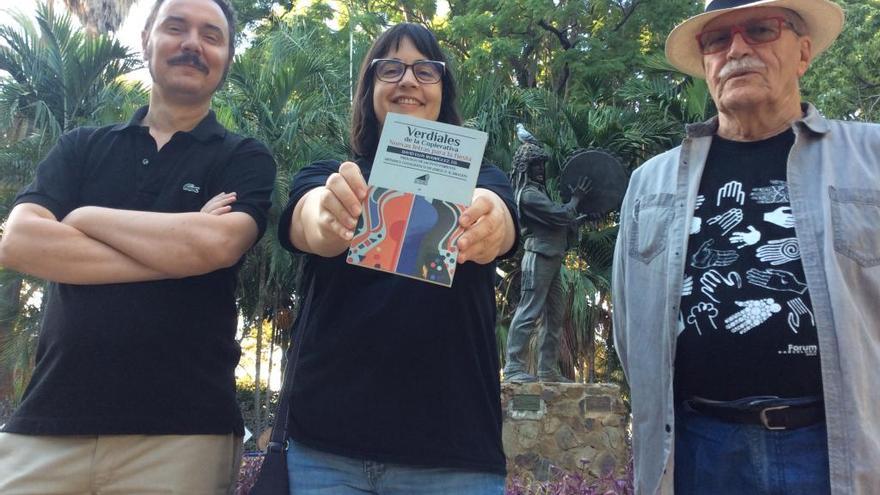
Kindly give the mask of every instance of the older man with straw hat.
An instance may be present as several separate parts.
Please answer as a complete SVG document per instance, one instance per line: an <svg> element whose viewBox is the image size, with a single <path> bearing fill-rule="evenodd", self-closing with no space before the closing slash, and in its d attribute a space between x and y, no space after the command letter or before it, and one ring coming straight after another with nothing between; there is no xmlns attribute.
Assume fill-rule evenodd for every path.
<svg viewBox="0 0 880 495"><path fill-rule="evenodd" d="M689 126L681 146L649 160L633 174L623 206L613 273L615 342L631 388L636 487L638 493L717 494L867 494L880 493L880 390L873 382L880 358L880 125L825 120L812 105L801 101L799 82L815 57L830 46L844 25L842 8L827 0L714 0L706 3L705 12L680 23L667 38L666 56L678 70L706 80L719 115L706 122Z"/></svg>

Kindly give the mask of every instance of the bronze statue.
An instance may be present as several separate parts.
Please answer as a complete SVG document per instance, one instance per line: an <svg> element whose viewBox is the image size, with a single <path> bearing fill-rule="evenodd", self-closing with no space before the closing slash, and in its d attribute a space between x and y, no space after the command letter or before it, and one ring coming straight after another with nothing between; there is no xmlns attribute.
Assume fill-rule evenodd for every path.
<svg viewBox="0 0 880 495"><path fill-rule="evenodd" d="M507 361L504 371L504 380L520 382L546 381L571 382L560 374L557 365L558 346L564 313L562 286L560 270L564 255L576 234L579 217L577 207L590 188L589 178L583 177L570 191L571 199L563 205L553 202L547 194L545 182L545 165L550 157L540 146L527 142L520 146L513 157L514 183L518 211L525 252L522 262L521 279L521 297L512 320L507 340ZM540 329L537 378L528 373L524 360L529 339L539 320L543 322Z"/></svg>
<svg viewBox="0 0 880 495"><path fill-rule="evenodd" d="M521 297L510 326L507 341L507 361L503 372L505 381L520 382L546 381L571 382L558 371L558 350L565 308L560 268L566 251L577 239L578 226L582 220L599 218L620 206L626 188L627 178L622 165L614 156L599 150L575 150L565 161L560 179L560 191L564 204L554 203L547 193L545 181L545 166L550 157L543 149L537 139L518 123L517 136L522 143L514 155L512 176L525 251L521 266ZM528 373L525 358L529 340L539 321L542 322L538 335L537 377Z"/></svg>

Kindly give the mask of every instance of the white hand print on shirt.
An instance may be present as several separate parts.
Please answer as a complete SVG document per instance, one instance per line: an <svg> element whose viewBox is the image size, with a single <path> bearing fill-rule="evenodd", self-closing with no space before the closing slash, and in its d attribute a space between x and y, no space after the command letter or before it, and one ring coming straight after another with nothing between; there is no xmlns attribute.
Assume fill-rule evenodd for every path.
<svg viewBox="0 0 880 495"><path fill-rule="evenodd" d="M681 296L689 296L692 294L693 286L693 277L690 275L686 275L683 280L682 291Z"/></svg>
<svg viewBox="0 0 880 495"><path fill-rule="evenodd" d="M784 228L791 228L795 227L795 219L791 212L791 207L779 207L771 212L767 212L763 216L764 221L777 225Z"/></svg>
<svg viewBox="0 0 880 495"><path fill-rule="evenodd" d="M742 190L742 183L737 181L730 181L717 191L716 206L721 206L722 199L730 198L736 201L740 205L744 205L745 194Z"/></svg>
<svg viewBox="0 0 880 495"><path fill-rule="evenodd" d="M815 322L813 314L800 297L794 299L787 302L787 304L791 311L788 315L787 320L790 327L794 333L797 333L801 325L801 316L807 315L810 319L811 325L815 325Z"/></svg>
<svg viewBox="0 0 880 495"><path fill-rule="evenodd" d="M750 195L750 198L759 204L790 203L787 185L786 181L776 180L770 180L770 186L753 188Z"/></svg>
<svg viewBox="0 0 880 495"><path fill-rule="evenodd" d="M735 301L735 304L739 306L743 309L725 319L725 327L733 333L744 334L758 326L767 320L775 313L781 312L781 306L771 298L757 300Z"/></svg>
<svg viewBox="0 0 880 495"><path fill-rule="evenodd" d="M705 196L703 195L699 195L696 197L695 204L695 211L699 209L701 207L705 200Z"/></svg>
<svg viewBox="0 0 880 495"><path fill-rule="evenodd" d="M799 245L796 238L788 238L769 241L767 244L758 248L756 253L759 259L764 262L768 262L774 266L783 264L800 259Z"/></svg>
<svg viewBox="0 0 880 495"><path fill-rule="evenodd" d="M736 261L739 256L736 251L728 250L717 250L711 248L715 241L714 239L707 239L691 257L691 267L704 269L707 268L728 266Z"/></svg>
<svg viewBox="0 0 880 495"><path fill-rule="evenodd" d="M719 224L722 230L722 235L727 235L729 231L736 227L743 219L743 211L738 208L733 208L724 213L711 218L707 222L708 225Z"/></svg>
<svg viewBox="0 0 880 495"><path fill-rule="evenodd" d="M734 232L730 239L731 244L737 245L737 249L740 249L744 247L753 245L760 241L761 237L761 233L752 225L748 225L747 228L748 232L742 232L740 231Z"/></svg>
<svg viewBox="0 0 880 495"><path fill-rule="evenodd" d="M740 275L736 272L729 272L726 278L720 274L717 270L711 269L703 274L700 278L700 282L702 286L701 292L714 302L719 303L719 299L715 297L716 289L721 283L728 287L735 287L738 289L742 287L742 280Z"/></svg>
<svg viewBox="0 0 880 495"><path fill-rule="evenodd" d="M698 234L701 230L702 223L702 219L699 217L693 217L692 220L691 224L690 235Z"/></svg>
<svg viewBox="0 0 880 495"><path fill-rule="evenodd" d="M702 328L708 329L711 325L711 328L716 329L715 319L718 315L718 309L711 303L699 302L697 305L691 308L689 316L687 318L687 322L694 325L699 335L702 335Z"/></svg>
<svg viewBox="0 0 880 495"><path fill-rule="evenodd" d="M793 273L784 270L770 269L759 270L755 268L750 268L746 274L747 281L754 285L768 289L778 291L787 291L802 294L807 291L807 285L797 279Z"/></svg>

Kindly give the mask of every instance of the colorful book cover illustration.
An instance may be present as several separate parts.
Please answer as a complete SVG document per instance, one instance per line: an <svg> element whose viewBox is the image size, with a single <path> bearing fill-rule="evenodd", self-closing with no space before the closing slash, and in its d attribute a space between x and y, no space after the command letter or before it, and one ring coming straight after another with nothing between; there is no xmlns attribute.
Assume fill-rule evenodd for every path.
<svg viewBox="0 0 880 495"><path fill-rule="evenodd" d="M456 241L463 231L458 222L461 214L470 203L476 183L487 138L485 133L471 129L389 113L387 117L370 176L368 197L352 241L347 259L349 263L445 286L452 286L457 263Z"/></svg>

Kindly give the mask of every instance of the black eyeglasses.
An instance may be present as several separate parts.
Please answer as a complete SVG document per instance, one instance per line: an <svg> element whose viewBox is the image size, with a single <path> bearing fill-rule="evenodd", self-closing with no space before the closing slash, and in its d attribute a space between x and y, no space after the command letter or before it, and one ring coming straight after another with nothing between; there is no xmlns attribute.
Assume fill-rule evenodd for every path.
<svg viewBox="0 0 880 495"><path fill-rule="evenodd" d="M425 84L435 84L440 82L445 71L445 63L440 61L418 61L412 64L407 64L401 61L392 59L374 59L369 66L374 69L376 77L381 81L391 83L397 83L403 78L407 69L412 68L413 74L418 81Z"/></svg>
<svg viewBox="0 0 880 495"><path fill-rule="evenodd" d="M781 17L770 17L751 20L725 28L703 31L696 36L703 55L713 54L727 49L731 46L734 37L737 33L741 34L745 42L750 45L762 44L778 40L781 36L783 27L788 27L796 32L791 22Z"/></svg>

